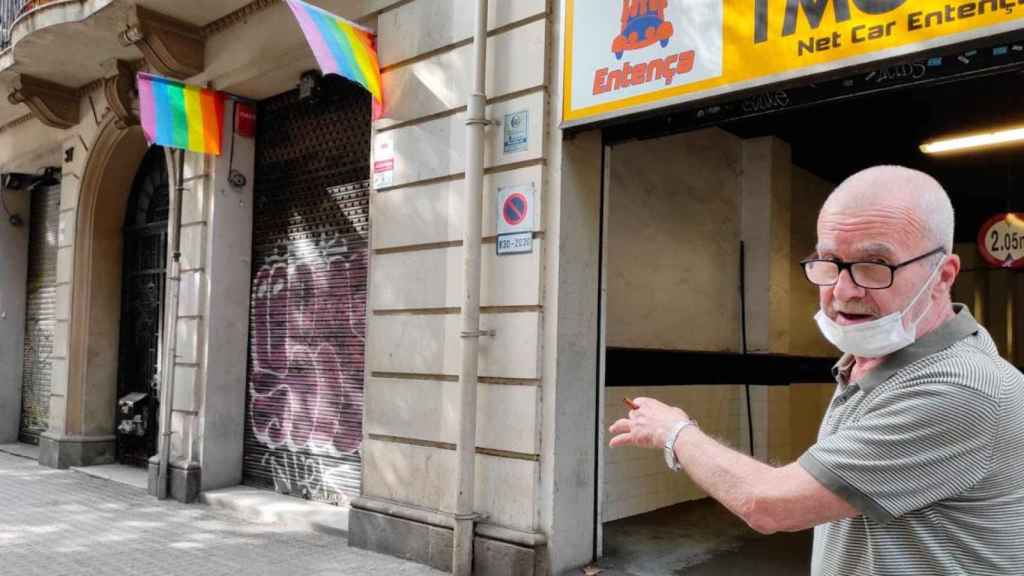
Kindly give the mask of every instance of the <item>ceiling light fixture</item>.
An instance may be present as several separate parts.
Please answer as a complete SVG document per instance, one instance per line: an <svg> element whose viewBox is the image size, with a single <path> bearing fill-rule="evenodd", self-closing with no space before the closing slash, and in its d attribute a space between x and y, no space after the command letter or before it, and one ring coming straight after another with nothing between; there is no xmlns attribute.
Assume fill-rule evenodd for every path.
<svg viewBox="0 0 1024 576"><path fill-rule="evenodd" d="M940 139L925 143L919 147L922 152L928 154L938 154L989 147L1014 143L1024 141L1024 126L1001 130L984 132Z"/></svg>

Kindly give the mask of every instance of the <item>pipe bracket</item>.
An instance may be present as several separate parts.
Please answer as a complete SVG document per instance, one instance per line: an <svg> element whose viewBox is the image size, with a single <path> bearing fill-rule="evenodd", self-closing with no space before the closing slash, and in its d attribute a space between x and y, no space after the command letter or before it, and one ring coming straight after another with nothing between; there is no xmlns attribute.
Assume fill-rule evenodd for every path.
<svg viewBox="0 0 1024 576"><path fill-rule="evenodd" d="M460 332L460 338L478 338L484 336L488 336L492 337L496 336L496 330L490 330L466 331Z"/></svg>

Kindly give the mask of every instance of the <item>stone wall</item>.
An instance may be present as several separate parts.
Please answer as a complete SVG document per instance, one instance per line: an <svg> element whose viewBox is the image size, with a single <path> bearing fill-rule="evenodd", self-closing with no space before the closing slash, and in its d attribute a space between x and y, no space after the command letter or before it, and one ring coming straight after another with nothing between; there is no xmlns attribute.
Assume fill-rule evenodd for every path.
<svg viewBox="0 0 1024 576"><path fill-rule="evenodd" d="M450 513L454 510L456 489L455 444L459 422L460 310L463 295L462 234L466 148L465 107L471 81L474 2L416 0L385 8L377 17L378 51L383 72L385 117L375 123L375 150L387 144L394 152L394 171L388 182L376 184L371 200L372 229L365 418L363 500ZM545 63L549 57L547 3L543 0L493 1L489 10L487 116L497 123L486 129L482 248L481 329L495 331L495 336L481 338L478 393L475 510L485 516L487 525L529 536L540 532L539 501L541 437L541 345L543 258L548 247L545 228L548 89ZM533 186L536 213L533 251L527 254L497 257L495 246L498 188L517 185ZM505 150L502 125L508 115L525 113L527 141L525 147ZM380 520L365 512L352 517L354 534L366 523ZM358 538L352 543L387 549L380 541Z"/></svg>

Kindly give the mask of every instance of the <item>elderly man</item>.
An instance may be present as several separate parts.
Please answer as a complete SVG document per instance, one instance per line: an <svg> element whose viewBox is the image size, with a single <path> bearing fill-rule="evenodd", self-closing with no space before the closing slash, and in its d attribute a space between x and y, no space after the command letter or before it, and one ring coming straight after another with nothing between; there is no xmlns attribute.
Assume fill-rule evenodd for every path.
<svg viewBox="0 0 1024 576"><path fill-rule="evenodd" d="M636 409L612 425L612 446L633 445L664 449L671 466L684 471L703 489L759 532L796 531L814 527L813 575L1024 575L1024 547L1017 542L1024 532L1024 377L1000 357L991 339L963 306L951 304L950 291L961 264L952 252L954 219L951 203L939 183L922 172L887 166L864 170L843 182L824 203L817 224L818 242L815 255L802 263L808 280L819 287L820 310L815 319L823 335L845 354L833 369L838 385L820 429L817 443L791 465L775 468L738 453L704 435L683 410L646 398L635 399Z"/></svg>

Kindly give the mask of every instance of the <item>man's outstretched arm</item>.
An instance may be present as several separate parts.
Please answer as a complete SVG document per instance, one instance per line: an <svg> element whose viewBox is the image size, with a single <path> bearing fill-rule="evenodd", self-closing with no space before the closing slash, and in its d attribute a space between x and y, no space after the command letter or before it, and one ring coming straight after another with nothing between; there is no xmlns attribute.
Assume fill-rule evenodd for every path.
<svg viewBox="0 0 1024 576"><path fill-rule="evenodd" d="M768 534L783 531L800 531L827 522L860 515L860 511L826 488L797 463L777 468L758 461L721 444L690 425L681 431L675 444L676 455L683 469L697 485L760 533ZM629 412L630 417L616 421L609 430L614 436L609 444L613 447L630 445L661 449L673 424L688 417L683 411L649 398L638 398L634 400L638 408Z"/></svg>

